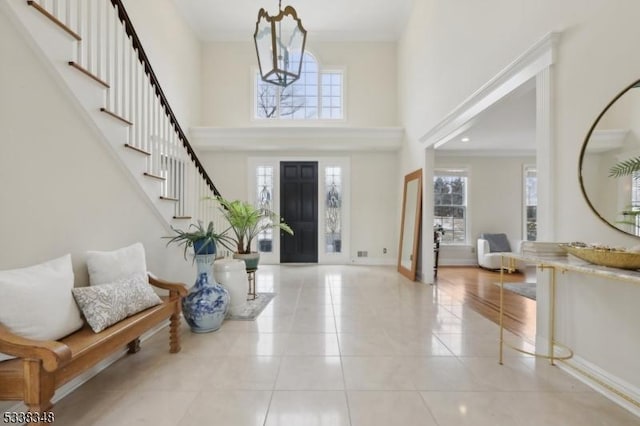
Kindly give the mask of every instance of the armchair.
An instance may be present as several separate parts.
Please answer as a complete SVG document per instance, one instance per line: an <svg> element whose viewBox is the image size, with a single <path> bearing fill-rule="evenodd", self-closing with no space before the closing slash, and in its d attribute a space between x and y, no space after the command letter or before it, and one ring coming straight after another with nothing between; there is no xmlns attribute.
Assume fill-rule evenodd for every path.
<svg viewBox="0 0 640 426"><path fill-rule="evenodd" d="M521 240L509 240L505 234L491 234L485 233L480 235L477 241L477 247L478 265L483 268L491 270L498 270L502 267L501 260L501 254L507 252L521 252ZM518 261L515 265L515 270L524 271L526 266L523 262Z"/></svg>

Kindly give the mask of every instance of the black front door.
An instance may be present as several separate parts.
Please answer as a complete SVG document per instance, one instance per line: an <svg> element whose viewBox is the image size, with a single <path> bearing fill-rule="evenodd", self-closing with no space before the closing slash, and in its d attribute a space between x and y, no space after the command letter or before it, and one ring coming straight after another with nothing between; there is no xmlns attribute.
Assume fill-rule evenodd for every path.
<svg viewBox="0 0 640 426"><path fill-rule="evenodd" d="M280 262L316 263L318 259L318 207L317 203L318 197L318 162L280 162L280 216L295 231L293 236L283 232L280 233Z"/></svg>

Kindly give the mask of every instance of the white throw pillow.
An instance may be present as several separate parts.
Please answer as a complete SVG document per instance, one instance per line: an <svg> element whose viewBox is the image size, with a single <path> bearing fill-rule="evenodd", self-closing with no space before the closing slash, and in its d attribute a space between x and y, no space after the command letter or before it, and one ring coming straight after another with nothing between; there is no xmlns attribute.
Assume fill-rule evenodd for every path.
<svg viewBox="0 0 640 426"><path fill-rule="evenodd" d="M23 337L38 340L56 340L70 334L83 326L83 322L79 310L74 301L71 290L74 284L74 277L70 255L66 255L57 259L26 268L0 271L0 322L12 332ZM14 357L4 354L0 354L0 361Z"/></svg>
<svg viewBox="0 0 640 426"><path fill-rule="evenodd" d="M143 310L162 303L160 298L149 284L145 275L139 275L129 278L123 279L116 282L86 287L81 287L72 289L73 294L89 325L97 333L122 320Z"/></svg>
<svg viewBox="0 0 640 426"><path fill-rule="evenodd" d="M146 263L144 247L140 242L133 245L112 251L88 251L86 261L89 274L89 279L90 285L97 285L111 283L138 275L146 275Z"/></svg>

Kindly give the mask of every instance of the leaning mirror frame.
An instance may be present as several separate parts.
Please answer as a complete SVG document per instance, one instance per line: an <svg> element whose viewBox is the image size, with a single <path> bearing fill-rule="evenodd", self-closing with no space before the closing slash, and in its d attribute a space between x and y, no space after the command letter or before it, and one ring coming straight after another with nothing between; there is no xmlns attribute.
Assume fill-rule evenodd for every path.
<svg viewBox="0 0 640 426"><path fill-rule="evenodd" d="M610 227L620 232L636 237L640 237L640 228L635 224L635 234L615 225L623 221L617 221L614 217L613 223L604 216L596 207L588 195L588 191L585 185L585 175L584 170L588 144L592 139L602 119L619 100L633 88L640 88L640 80L637 80L625 88L617 95L612 99L598 116L589 130L582 146L579 159L578 172L578 176L581 190L585 200L592 211L596 216ZM636 217L640 218L640 208L639 211ZM624 210L618 213L620 216ZM620 165L620 160L616 165ZM610 175L604 178L610 178Z"/></svg>
<svg viewBox="0 0 640 426"><path fill-rule="evenodd" d="M398 256L397 271L414 282L416 280L418 259L418 250L420 238L420 230L422 210L422 168L406 175L404 180L401 223Z"/></svg>

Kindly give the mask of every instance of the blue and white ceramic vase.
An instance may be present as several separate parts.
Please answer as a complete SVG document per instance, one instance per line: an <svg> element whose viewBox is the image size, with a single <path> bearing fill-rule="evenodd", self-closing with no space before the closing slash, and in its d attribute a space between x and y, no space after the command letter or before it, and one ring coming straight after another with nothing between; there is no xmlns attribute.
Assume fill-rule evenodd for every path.
<svg viewBox="0 0 640 426"><path fill-rule="evenodd" d="M197 253L202 253L195 256L195 260L197 265L197 278L195 283L189 290L188 294L182 301L183 314L192 331L196 333L205 333L215 331L220 328L229 309L230 299L229 293L227 289L215 281L213 273L213 264L215 257L215 246L212 245L204 250L194 247Z"/></svg>

